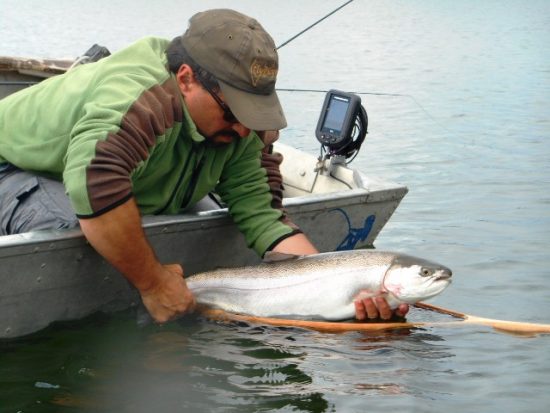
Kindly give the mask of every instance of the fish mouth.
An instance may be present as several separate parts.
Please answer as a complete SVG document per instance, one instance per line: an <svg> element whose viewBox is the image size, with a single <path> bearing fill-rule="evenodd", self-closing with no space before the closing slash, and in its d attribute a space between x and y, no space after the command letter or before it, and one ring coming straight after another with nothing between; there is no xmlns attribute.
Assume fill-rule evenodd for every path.
<svg viewBox="0 0 550 413"><path fill-rule="evenodd" d="M452 281L452 271L450 270L445 270L441 272L435 277L435 279L436 281L443 280L450 282Z"/></svg>

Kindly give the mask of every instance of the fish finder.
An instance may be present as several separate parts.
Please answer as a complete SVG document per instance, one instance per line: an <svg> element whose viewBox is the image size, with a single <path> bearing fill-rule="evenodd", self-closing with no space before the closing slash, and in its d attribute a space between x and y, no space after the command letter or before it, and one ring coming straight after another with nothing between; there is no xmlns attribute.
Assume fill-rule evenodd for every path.
<svg viewBox="0 0 550 413"><path fill-rule="evenodd" d="M362 106L360 97L357 95L337 90L331 90L327 92L316 129L316 136L318 140L327 151L329 156L336 155L344 156L348 158L357 153L366 135L368 121L366 111Z"/></svg>

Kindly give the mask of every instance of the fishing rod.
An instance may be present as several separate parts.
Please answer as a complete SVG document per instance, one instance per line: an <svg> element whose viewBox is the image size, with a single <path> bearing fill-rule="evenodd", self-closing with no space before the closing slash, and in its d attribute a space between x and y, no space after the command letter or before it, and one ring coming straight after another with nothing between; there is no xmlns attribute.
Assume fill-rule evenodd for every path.
<svg viewBox="0 0 550 413"><path fill-rule="evenodd" d="M308 31L315 26L335 13L347 5L354 1L355 0L349 0L326 15L309 26L304 29L303 30L292 37L275 48L277 49L277 50L281 48L292 41L300 36L304 33Z"/></svg>

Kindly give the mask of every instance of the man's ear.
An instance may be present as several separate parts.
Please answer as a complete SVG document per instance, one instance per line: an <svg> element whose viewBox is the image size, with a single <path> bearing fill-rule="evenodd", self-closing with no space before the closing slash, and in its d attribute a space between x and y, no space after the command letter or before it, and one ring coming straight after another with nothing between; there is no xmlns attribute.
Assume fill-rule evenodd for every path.
<svg viewBox="0 0 550 413"><path fill-rule="evenodd" d="M182 64L178 70L176 74L176 79L181 93L185 95L190 89L195 81L194 77L194 73L191 67L186 64Z"/></svg>

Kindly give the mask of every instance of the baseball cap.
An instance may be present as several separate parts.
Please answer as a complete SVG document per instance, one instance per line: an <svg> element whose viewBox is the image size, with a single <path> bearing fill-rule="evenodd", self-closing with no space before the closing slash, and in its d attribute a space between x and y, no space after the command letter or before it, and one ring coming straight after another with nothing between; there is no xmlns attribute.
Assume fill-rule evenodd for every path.
<svg viewBox="0 0 550 413"><path fill-rule="evenodd" d="M278 56L273 39L256 20L233 10L225 9L214 9L198 13L191 17L188 28L181 38L182 44L191 58L200 66L216 77L226 102L240 123L253 130L277 130L286 127L287 123L275 89L276 78L278 70Z"/></svg>

